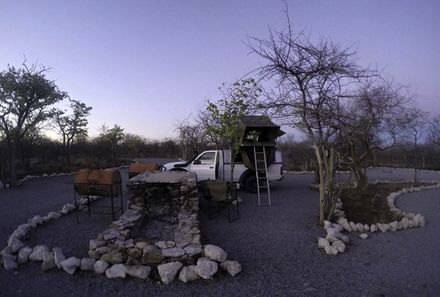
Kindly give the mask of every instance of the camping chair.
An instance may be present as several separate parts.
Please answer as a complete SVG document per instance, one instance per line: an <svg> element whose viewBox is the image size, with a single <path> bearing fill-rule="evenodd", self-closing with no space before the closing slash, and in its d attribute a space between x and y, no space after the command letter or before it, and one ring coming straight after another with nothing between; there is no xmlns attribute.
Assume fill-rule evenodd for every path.
<svg viewBox="0 0 440 297"><path fill-rule="evenodd" d="M204 189L203 193L205 197L208 201L208 217L211 219L215 218L222 214L227 213L228 222L231 222L236 219L240 218L239 207L239 203L238 203L236 186L237 185L233 184L232 191L228 191L230 187L228 183L221 181L207 181L202 184ZM236 213L235 219L231 220L231 211Z"/></svg>

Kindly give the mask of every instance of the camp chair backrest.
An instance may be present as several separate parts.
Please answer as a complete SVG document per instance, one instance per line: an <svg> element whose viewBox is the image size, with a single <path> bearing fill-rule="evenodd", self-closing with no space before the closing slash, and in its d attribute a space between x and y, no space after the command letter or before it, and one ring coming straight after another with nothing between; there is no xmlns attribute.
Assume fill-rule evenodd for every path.
<svg viewBox="0 0 440 297"><path fill-rule="evenodd" d="M214 181L207 181L206 183L206 187L209 195L210 196L208 197L214 201L223 201L227 200L227 192L228 188L226 182Z"/></svg>

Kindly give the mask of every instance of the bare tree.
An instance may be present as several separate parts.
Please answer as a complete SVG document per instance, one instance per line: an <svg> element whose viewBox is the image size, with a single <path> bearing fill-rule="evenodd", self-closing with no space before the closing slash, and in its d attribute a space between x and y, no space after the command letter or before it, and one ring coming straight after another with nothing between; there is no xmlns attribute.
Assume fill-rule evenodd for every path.
<svg viewBox="0 0 440 297"><path fill-rule="evenodd" d="M341 107L346 99L352 95L350 92L361 78L371 75L368 71L362 69L356 62L356 54L326 39L322 39L316 42L312 41L304 32L294 33L287 13L287 30L279 32L270 31L269 39L250 38L249 46L254 53L263 59L263 64L257 71L264 80L272 80L276 87L277 91L260 105L283 123L284 123L301 129L311 140L314 146L318 165L320 181L319 187L320 193L320 202L319 221L322 225L326 217L331 215L335 204L334 191L334 174L335 152L333 141L340 126L342 114Z"/></svg>
<svg viewBox="0 0 440 297"><path fill-rule="evenodd" d="M197 123L192 124L186 119L177 124L176 130L178 133L178 137L180 144L182 148L182 157L185 161L195 156L194 155L198 153L201 148L207 143L206 136L206 131L203 126Z"/></svg>
<svg viewBox="0 0 440 297"><path fill-rule="evenodd" d="M401 95L398 88L393 88L392 85L379 80L379 82L368 82L360 88L359 92L345 107L345 115L342 119L342 123L338 132L337 151L339 161L344 167L348 167L356 179L355 186L362 188L367 186L368 181L365 172L368 160L372 155L375 150L385 150L395 145L398 135L401 135L402 130L399 124L403 119L402 117L407 111L409 100L406 96Z"/></svg>
<svg viewBox="0 0 440 297"><path fill-rule="evenodd" d="M440 115L439 115L432 117L428 124L428 137L429 141L437 146L440 146Z"/></svg>
<svg viewBox="0 0 440 297"><path fill-rule="evenodd" d="M72 113L66 116L66 112L62 110L58 110L55 115L54 119L58 130L62 137L63 148L63 152L65 164L65 170L70 173L71 167L71 148L74 141L77 136L82 135L87 135L87 126L88 122L87 118L90 114L92 107L88 107L86 104L81 102L77 100L70 99L70 106Z"/></svg>
<svg viewBox="0 0 440 297"><path fill-rule="evenodd" d="M417 173L419 149L418 145L422 137L425 132L425 129L427 124L427 120L429 117L429 113L422 110L416 107L408 110L403 116L401 120L401 124L405 129L407 139L412 142L413 146L414 164L414 182L418 181Z"/></svg>
<svg viewBox="0 0 440 297"><path fill-rule="evenodd" d="M6 145L9 166L9 174L11 186L16 185L17 175L17 152L21 145L21 141L39 125L45 121L54 114L54 110L49 108L54 104L66 98L66 93L60 91L53 81L48 80L45 75L49 69L42 67L39 69L34 65L29 67L23 62L23 68L18 69L10 66L7 70L0 72L0 130L4 136Z"/></svg>

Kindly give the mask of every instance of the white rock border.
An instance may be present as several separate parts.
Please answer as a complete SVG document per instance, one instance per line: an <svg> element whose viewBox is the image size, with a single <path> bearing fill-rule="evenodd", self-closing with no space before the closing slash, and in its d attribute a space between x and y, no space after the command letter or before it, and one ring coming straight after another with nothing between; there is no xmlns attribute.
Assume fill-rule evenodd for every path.
<svg viewBox="0 0 440 297"><path fill-rule="evenodd" d="M421 214L407 213L395 207L395 199L400 196L408 193L417 192L434 189L440 189L440 182L421 181L427 183L433 183L432 185L404 188L399 191L389 194L387 198L387 203L391 211L404 217L399 221L394 221L387 224L378 223L369 225L348 221L345 216L345 213L342 209L343 205L341 200L338 197L335 209L335 215L337 222L333 223L326 221L324 223L324 228L327 234L326 238L318 237L318 247L324 249L325 253L329 255L334 255L345 252L345 244L348 243L348 237L342 234L341 231L354 232L361 232L360 237L364 240L368 238L368 232L372 233L380 231L383 232L395 232L399 230L404 230L409 228L424 227L426 224L426 220ZM372 184L385 183L404 183L410 181L402 181L398 182L392 181L376 181Z"/></svg>
<svg viewBox="0 0 440 297"><path fill-rule="evenodd" d="M43 217L37 215L27 221L27 223L19 225L11 234L7 241L7 246L0 253L2 257L2 264L6 270L18 269L18 264L23 264L29 261L42 261L41 267L43 271L54 269L58 269L73 276L76 270L89 271L93 271L97 274L105 274L109 278L124 278L128 275L145 280L150 275L151 267L144 265L136 265L116 264L112 265L102 260L97 260L90 258L78 258L73 256L66 259L61 248L57 247L51 249L43 244L37 245L32 248L25 245L21 240L26 237L30 230L48 222L52 220L58 219L78 209L71 203L66 203L59 212L52 211ZM195 277L189 278L178 278L183 282L191 281L202 278L208 272L212 277L217 271L217 266L220 265L224 271L233 276L241 272L241 266L238 262L227 259L227 253L221 248L214 245L208 244L201 247L200 254L213 263L215 263L215 269L207 272L207 268L202 266L199 270L201 275L196 271L199 265L189 265L189 267L194 270ZM161 274L161 279L164 284L168 284L178 277L181 269L186 266L180 265L172 277L164 278ZM83 204L87 203L87 199L79 199L79 206ZM99 196L90 196L89 200L94 201L100 198ZM33 253L37 256L30 258ZM166 266L166 263L158 266Z"/></svg>

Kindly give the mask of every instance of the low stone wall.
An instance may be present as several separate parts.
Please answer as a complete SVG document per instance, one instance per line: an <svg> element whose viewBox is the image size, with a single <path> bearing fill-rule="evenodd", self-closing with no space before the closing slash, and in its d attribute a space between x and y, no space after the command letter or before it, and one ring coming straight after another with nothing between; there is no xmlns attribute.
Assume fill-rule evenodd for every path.
<svg viewBox="0 0 440 297"><path fill-rule="evenodd" d="M196 178L194 174L178 172L169 172L167 173L147 173L139 175L128 183L128 209L118 220L113 222L109 229L104 231L95 239L90 241L89 255L95 259L100 259L112 264L125 263L135 265L139 264L156 266L161 263L178 259L190 265L194 263L193 257L201 253L200 231L198 217L198 196ZM154 229L147 233L149 223L162 222L159 226L150 226Z"/></svg>
<svg viewBox="0 0 440 297"><path fill-rule="evenodd" d="M105 274L109 278L123 278L129 276L145 280L151 276L165 284L169 284L177 277L184 283L200 279L210 279L221 269L233 277L241 271L241 265L236 261L227 260L227 252L217 246L208 244L202 245L200 239L200 230L198 218L198 195L195 175L183 173L162 174L158 173L139 176L129 181L129 199L127 211L89 243L89 257L81 259L73 256L66 258L59 247L50 248L43 244L32 247L27 247L25 241L30 230L55 219L59 219L75 210L74 204L67 204L58 212L51 212L46 216L42 217L38 215L19 226L10 236L6 246L1 252L3 267L7 270L12 270L29 261L41 262L41 270L46 271L60 269L71 275L78 270L94 272L96 274ZM144 235L145 225L154 220L160 220L166 223L170 231L165 236L173 235L171 240L153 239ZM81 199L78 203L83 204L88 200ZM100 197L90 197L94 201ZM164 208L159 207L163 202Z"/></svg>
<svg viewBox="0 0 440 297"><path fill-rule="evenodd" d="M180 172L142 173L128 182L128 210L106 230L95 239L90 241L89 257L115 265L120 264L131 266L149 266L154 275L159 276L163 283L170 283L179 273L179 279L185 282L201 278L210 279L217 271L219 265L230 274L234 275L241 271L241 265L235 261L226 261L227 253L220 248L212 245L202 246L201 242L198 216L199 206L196 175L192 173ZM118 266L123 270L122 266Z"/></svg>

